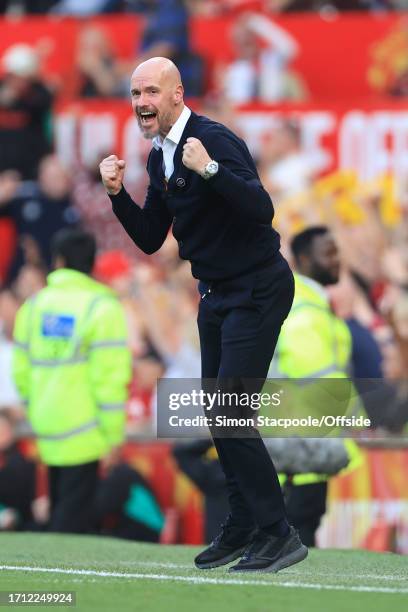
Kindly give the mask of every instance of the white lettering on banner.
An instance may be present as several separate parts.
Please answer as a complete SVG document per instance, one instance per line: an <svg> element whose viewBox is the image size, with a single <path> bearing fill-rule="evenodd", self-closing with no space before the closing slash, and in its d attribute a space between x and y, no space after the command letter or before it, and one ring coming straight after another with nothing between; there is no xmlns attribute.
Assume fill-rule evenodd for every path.
<svg viewBox="0 0 408 612"><path fill-rule="evenodd" d="M76 156L76 131L77 119L74 114L63 112L65 113L58 114L54 123L54 129L56 145L56 151L58 156L66 165L70 166L74 164Z"/></svg>
<svg viewBox="0 0 408 612"><path fill-rule="evenodd" d="M99 113L86 114L83 118L80 124L80 149L82 161L88 164L93 164L101 158L116 148L115 145L117 141L117 121L114 113Z"/></svg>
<svg viewBox="0 0 408 612"><path fill-rule="evenodd" d="M280 109L237 111L237 122L240 136L246 141L252 154L258 159L266 135L273 134L273 130L285 117L299 120L303 151L307 155L316 174L322 174L335 170L336 159L340 169L355 171L363 181L391 171L400 179L408 177L408 110L367 110L355 109L344 112L340 109L319 110L311 109ZM65 163L74 163L79 155L82 162L93 163L101 154L114 152L127 160L127 178L138 181L145 174L145 160L152 143L140 134L136 119L132 116L123 115L125 108L119 113L86 109L79 106L79 111L70 113L66 109L57 115L55 123L56 148L59 155Z"/></svg>
<svg viewBox="0 0 408 612"><path fill-rule="evenodd" d="M390 170L393 170L393 152L394 140L393 136L396 117L385 112L379 112L367 117L369 123L367 133L367 139L366 143L367 149L367 162L365 170L365 175L367 179L383 174Z"/></svg>
<svg viewBox="0 0 408 612"><path fill-rule="evenodd" d="M400 113L394 118L397 124L394 133L394 168L397 175L406 178L408 175L408 112Z"/></svg>
<svg viewBox="0 0 408 612"><path fill-rule="evenodd" d="M369 113L358 111L353 111L346 114L340 123L338 140L339 154L339 168L355 170L362 179L367 180L390 171L396 174L400 178L406 177L408 170L408 112L384 111Z"/></svg>
<svg viewBox="0 0 408 612"><path fill-rule="evenodd" d="M333 165L333 153L326 148L322 146L323 137L335 131L337 121L334 114L330 112L310 112L305 114L301 117L302 139L303 148L309 160L311 166L316 173L320 173L325 171Z"/></svg>
<svg viewBox="0 0 408 612"><path fill-rule="evenodd" d="M274 132L273 131L285 117L285 114L281 112L271 111L267 113L257 111L259 112L246 112L238 113L236 124L239 130L238 135L243 138L252 154L258 157L265 137L268 133Z"/></svg>
<svg viewBox="0 0 408 612"><path fill-rule="evenodd" d="M352 169L357 170L363 168L366 159L365 146L365 142L366 118L364 113L358 111L347 113L340 123L338 138L339 160L339 167L347 170Z"/></svg>
<svg viewBox="0 0 408 612"><path fill-rule="evenodd" d="M260 112L243 112L239 114L239 120L240 134L244 139L253 155L259 157L265 135L269 134L273 135L273 130L279 127L280 123L286 119L292 119L299 122L301 133L301 139L303 151L307 156L311 167L316 174L322 173L332 168L334 161L334 153L322 145L323 137L335 132L336 126L336 114L331 111L290 111L286 112L280 111Z"/></svg>

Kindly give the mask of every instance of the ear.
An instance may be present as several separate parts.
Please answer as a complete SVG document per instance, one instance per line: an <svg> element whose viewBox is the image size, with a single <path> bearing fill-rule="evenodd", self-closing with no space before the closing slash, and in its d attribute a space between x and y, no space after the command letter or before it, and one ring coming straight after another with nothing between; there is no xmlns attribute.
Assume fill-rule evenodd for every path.
<svg viewBox="0 0 408 612"><path fill-rule="evenodd" d="M53 263L53 267L55 270L60 269L65 267L66 263L64 257L60 255L58 255L54 258Z"/></svg>
<svg viewBox="0 0 408 612"><path fill-rule="evenodd" d="M296 269L301 273L305 273L309 271L310 265L310 257L304 253L301 253L298 258L297 262L296 263Z"/></svg>
<svg viewBox="0 0 408 612"><path fill-rule="evenodd" d="M174 93L174 99L175 105L178 105L182 103L183 102L184 90L184 89L181 83L177 85L177 86Z"/></svg>

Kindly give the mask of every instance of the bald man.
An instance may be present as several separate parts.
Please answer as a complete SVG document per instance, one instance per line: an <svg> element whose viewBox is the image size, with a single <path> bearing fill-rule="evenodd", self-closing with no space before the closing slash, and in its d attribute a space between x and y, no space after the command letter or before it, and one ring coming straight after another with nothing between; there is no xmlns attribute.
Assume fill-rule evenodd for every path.
<svg viewBox="0 0 408 612"><path fill-rule="evenodd" d="M114 213L137 246L148 255L161 248L171 226L178 244L180 257L189 260L201 296L198 317L202 362L202 378L219 392L242 392L250 387L253 392L261 391L271 361L281 326L291 307L294 290L293 274L279 251L281 239L272 227L273 205L259 179L255 165L244 142L224 126L192 112L183 102L183 88L178 69L169 59L153 58L137 66L131 78L132 107L144 137L152 140L152 148L146 165L150 180L143 209L134 202L123 186L125 161L112 154L100 163L102 179L112 202ZM195 560L196 567L203 569L221 566L242 557L230 570L234 572L261 571L273 572L303 560L307 555L307 549L286 519L283 498L274 466L257 431L252 428L245 437L224 430L212 431L213 438L226 479L231 510L218 536ZM223 406L216 406L217 413L222 414ZM239 414L240 406L236 405L235 414Z"/></svg>

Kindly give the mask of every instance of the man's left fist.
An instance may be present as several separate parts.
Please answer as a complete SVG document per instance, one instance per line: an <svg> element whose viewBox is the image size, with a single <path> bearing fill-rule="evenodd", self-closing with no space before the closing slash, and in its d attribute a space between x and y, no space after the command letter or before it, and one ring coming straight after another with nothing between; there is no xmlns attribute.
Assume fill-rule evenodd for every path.
<svg viewBox="0 0 408 612"><path fill-rule="evenodd" d="M202 143L199 139L193 137L189 137L183 147L183 154L182 161L185 166L203 176L206 165L211 161L211 159Z"/></svg>

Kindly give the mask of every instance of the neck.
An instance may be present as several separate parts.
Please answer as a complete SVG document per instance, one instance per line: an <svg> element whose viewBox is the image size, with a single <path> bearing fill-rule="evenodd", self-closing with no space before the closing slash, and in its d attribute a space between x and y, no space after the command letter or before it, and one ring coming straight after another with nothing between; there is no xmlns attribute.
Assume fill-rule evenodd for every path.
<svg viewBox="0 0 408 612"><path fill-rule="evenodd" d="M171 122L167 130L168 131L160 131L159 133L160 137L164 140L172 128L175 123L176 123L183 111L185 106L183 102L180 107L175 109L175 111Z"/></svg>

